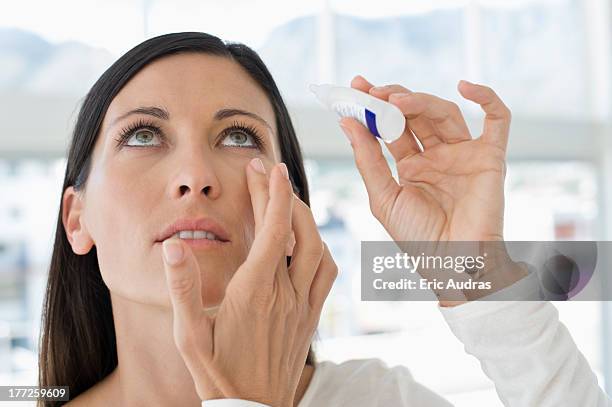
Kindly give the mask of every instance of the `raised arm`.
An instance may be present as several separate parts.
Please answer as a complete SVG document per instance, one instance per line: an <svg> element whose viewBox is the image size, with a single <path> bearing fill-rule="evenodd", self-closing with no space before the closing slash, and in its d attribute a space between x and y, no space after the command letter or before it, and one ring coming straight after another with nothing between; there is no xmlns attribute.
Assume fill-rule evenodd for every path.
<svg viewBox="0 0 612 407"><path fill-rule="evenodd" d="M400 85L376 87L358 75L352 82L353 87L396 105L405 115L407 124L404 134L397 140L386 145L393 157L399 179L393 177L379 141L360 123L352 119L342 119L341 124L352 145L355 161L367 189L371 211L396 242L429 241L434 242L468 241L503 242L504 184L506 169L506 154L511 118L511 112L491 88L461 81L458 88L463 97L480 105L485 114L483 130L479 137L472 138L458 105L435 96L411 91ZM609 403L588 364L578 350L566 328L560 323L554 306L546 302L468 302L471 298L467 294L465 300L456 302L440 301L442 310L452 330L465 345L466 351L479 359L486 374L494 380L501 399L507 406L603 406ZM504 263L504 285L509 288L529 277L526 269L509 260ZM415 136L424 147L421 151Z"/></svg>

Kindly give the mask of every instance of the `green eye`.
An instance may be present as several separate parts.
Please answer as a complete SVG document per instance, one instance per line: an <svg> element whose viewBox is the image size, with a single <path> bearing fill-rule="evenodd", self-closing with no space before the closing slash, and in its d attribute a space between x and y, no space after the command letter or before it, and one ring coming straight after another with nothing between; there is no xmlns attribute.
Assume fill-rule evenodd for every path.
<svg viewBox="0 0 612 407"><path fill-rule="evenodd" d="M222 139L224 140L223 145L227 146L240 147L247 147L251 148L253 147L257 147L257 145L253 140L253 136L244 132L240 130L233 130ZM231 144L225 143L225 140L230 140Z"/></svg>
<svg viewBox="0 0 612 407"><path fill-rule="evenodd" d="M126 145L131 146L142 146L143 144L147 145L157 136L154 132L148 129L137 129L131 136L127 141ZM133 143L132 140L135 140L136 144ZM159 143L158 143L154 145L159 145Z"/></svg>

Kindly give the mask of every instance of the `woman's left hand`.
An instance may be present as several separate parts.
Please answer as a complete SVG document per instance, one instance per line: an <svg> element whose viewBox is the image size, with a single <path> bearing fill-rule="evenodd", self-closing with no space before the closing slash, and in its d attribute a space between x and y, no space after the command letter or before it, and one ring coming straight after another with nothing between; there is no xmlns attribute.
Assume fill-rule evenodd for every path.
<svg viewBox="0 0 612 407"><path fill-rule="evenodd" d="M198 396L203 400L222 398L235 398L256 401L272 406L292 406L313 336L316 329L324 302L330 291L338 270L326 244L322 240L310 208L294 193L284 164L276 164L268 176L260 159L254 159L246 168L246 175L255 223L255 236L246 259L233 275L226 288L223 299L214 313L208 313L203 306L201 271L197 258L188 243L174 237L163 241L165 274L173 311L173 332L176 345L193 379ZM291 261L288 267L285 250L292 232L296 235Z"/></svg>

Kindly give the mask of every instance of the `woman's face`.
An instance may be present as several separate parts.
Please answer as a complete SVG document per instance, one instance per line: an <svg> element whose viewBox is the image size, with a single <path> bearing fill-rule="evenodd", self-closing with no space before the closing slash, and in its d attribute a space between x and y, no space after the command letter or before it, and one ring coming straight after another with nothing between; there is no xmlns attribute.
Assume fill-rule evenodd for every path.
<svg viewBox="0 0 612 407"><path fill-rule="evenodd" d="M267 169L280 158L273 107L266 95L238 64L227 58L193 53L165 57L150 64L133 77L112 101L105 116L94 150L91 170L82 199L81 226L96 247L99 265L105 283L113 294L143 303L170 306L164 271L160 238L166 228L179 219L212 219L225 231L228 242L192 248L200 266L203 300L206 307L217 305L222 300L226 285L240 264L244 262L254 237L254 218L246 180L245 167L253 157L260 157Z"/></svg>

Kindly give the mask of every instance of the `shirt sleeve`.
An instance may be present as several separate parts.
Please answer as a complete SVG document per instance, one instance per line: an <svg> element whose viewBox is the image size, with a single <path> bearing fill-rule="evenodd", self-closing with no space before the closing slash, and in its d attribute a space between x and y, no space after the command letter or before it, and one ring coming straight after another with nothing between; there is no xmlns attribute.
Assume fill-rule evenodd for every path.
<svg viewBox="0 0 612 407"><path fill-rule="evenodd" d="M454 307L439 307L452 331L464 345L465 351L479 359L484 373L494 382L496 390L505 406L536 406L540 407L557 406L612 406L612 402L598 385L597 379L583 355L578 349L566 327L559 321L557 309L548 301L474 301Z"/></svg>
<svg viewBox="0 0 612 407"><path fill-rule="evenodd" d="M253 401L238 399L215 399L211 400L206 400L201 403L202 407L269 407L268 405Z"/></svg>

